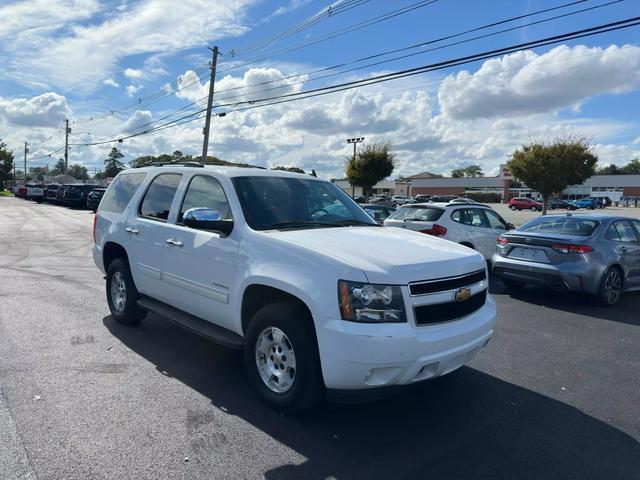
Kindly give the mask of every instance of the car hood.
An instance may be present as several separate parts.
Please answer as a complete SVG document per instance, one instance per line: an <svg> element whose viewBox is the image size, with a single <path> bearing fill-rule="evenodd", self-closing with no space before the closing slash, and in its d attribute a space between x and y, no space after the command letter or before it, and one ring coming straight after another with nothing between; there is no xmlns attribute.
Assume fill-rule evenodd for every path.
<svg viewBox="0 0 640 480"><path fill-rule="evenodd" d="M446 240L421 233L395 228L365 227L339 227L333 228L281 231L272 231L267 234L273 238L306 248L341 261L361 270L371 283L404 284L416 281L460 275L485 268L486 264L483 257L478 253L468 248Z"/></svg>

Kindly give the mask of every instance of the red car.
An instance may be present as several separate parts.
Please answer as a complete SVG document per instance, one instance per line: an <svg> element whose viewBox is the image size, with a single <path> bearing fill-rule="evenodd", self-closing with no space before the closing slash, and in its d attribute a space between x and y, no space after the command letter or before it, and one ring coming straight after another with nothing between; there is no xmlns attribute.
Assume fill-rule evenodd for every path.
<svg viewBox="0 0 640 480"><path fill-rule="evenodd" d="M524 209L534 211L542 211L543 205L542 203L526 197L515 197L510 199L508 203L509 208L514 211L517 210L522 210Z"/></svg>

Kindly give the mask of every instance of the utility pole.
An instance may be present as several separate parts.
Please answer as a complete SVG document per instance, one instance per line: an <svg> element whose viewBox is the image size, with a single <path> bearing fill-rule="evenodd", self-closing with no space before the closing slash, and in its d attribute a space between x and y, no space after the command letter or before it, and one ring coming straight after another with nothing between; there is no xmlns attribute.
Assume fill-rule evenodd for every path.
<svg viewBox="0 0 640 480"><path fill-rule="evenodd" d="M204 138L203 143L203 148L201 160L203 162L207 161L208 147L210 128L214 90L216 71L218 52L218 47L214 46L212 50L211 70L210 79L209 93L207 105L205 124L203 131Z"/></svg>
<svg viewBox="0 0 640 480"><path fill-rule="evenodd" d="M71 130L69 126L69 121L70 120L66 119L65 124L65 151L64 155L65 165L65 170L64 174L67 175L68 171L68 136L70 132L71 134Z"/></svg>
<svg viewBox="0 0 640 480"><path fill-rule="evenodd" d="M24 145L24 182L26 186L27 180L27 153L29 152L28 145L28 144L25 140Z"/></svg>
<svg viewBox="0 0 640 480"><path fill-rule="evenodd" d="M363 142L365 138L366 137L359 137L355 138L351 138L347 139L347 143L349 144L353 144L353 157L355 163L357 151L356 150L357 144ZM355 187L352 186L352 197L356 196L355 195Z"/></svg>

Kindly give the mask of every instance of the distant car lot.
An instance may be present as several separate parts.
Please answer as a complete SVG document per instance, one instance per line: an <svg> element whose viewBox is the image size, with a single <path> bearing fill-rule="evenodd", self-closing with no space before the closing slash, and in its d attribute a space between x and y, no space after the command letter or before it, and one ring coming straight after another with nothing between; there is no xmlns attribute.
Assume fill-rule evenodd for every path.
<svg viewBox="0 0 640 480"><path fill-rule="evenodd" d="M325 404L311 413L293 417L281 416L263 405L253 393L243 375L241 354L209 343L152 315L137 330L119 326L109 316L104 300L104 285L90 258L92 212L0 197L0 395L0 465L14 465L13 473L42 478L417 478L428 474L436 478L525 478L540 479L636 478L640 467L640 319L637 314L640 296L632 293L611 309L601 309L575 298L534 287L508 294L496 280L491 283L500 316L494 340L469 366L436 383L426 383L398 397L358 406ZM494 206L506 220L518 224L540 213L503 211ZM638 215L640 209L615 209L617 214Z"/></svg>

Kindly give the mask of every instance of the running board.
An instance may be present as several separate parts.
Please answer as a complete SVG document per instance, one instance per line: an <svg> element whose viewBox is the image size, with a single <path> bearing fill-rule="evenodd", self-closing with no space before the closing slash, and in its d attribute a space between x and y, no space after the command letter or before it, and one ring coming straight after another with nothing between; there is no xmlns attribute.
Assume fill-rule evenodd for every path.
<svg viewBox="0 0 640 480"><path fill-rule="evenodd" d="M138 306L144 309L155 313L167 318L170 321L175 324L222 345L230 348L241 349L244 345L244 338L241 336L225 328L213 324L207 321L173 307L163 302L154 299L143 294L138 301Z"/></svg>

